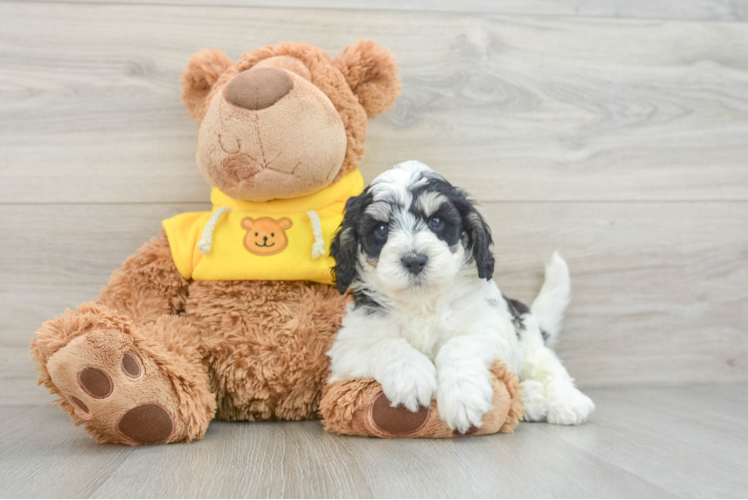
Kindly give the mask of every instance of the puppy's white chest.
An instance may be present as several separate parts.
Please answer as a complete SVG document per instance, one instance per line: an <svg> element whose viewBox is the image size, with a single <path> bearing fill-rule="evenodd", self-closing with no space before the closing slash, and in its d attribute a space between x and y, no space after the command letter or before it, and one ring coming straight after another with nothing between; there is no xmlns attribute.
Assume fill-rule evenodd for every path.
<svg viewBox="0 0 748 500"><path fill-rule="evenodd" d="M458 303L450 302L433 309L411 313L403 318L403 323L401 327L401 336L407 340L413 347L433 360L436 356L443 344L453 337L464 333L464 328L466 321L465 316L467 312Z"/></svg>

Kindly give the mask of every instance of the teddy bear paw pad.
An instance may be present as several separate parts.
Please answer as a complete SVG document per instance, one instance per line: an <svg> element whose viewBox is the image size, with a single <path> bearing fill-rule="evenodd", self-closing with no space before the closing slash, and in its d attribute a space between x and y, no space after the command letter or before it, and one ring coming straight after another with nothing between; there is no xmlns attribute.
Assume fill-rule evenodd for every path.
<svg viewBox="0 0 748 500"><path fill-rule="evenodd" d="M383 391L375 400L371 407L370 419L375 428L388 435L401 437L415 433L425 425L429 418L432 409L425 407L420 407L417 412L413 412L402 406L392 407Z"/></svg>
<svg viewBox="0 0 748 500"><path fill-rule="evenodd" d="M134 445L163 443L181 439L185 427L182 421L177 420L179 403L170 380L153 360L147 351L137 348L125 332L107 331L95 331L74 339L50 358L47 367L57 392L70 404L66 409L85 422L88 430L102 442L119 443Z"/></svg>
<svg viewBox="0 0 748 500"><path fill-rule="evenodd" d="M132 378L138 378L141 372L142 372L139 361L137 359L132 353L128 352L124 354L122 361L122 369L126 375Z"/></svg>
<svg viewBox="0 0 748 500"><path fill-rule="evenodd" d="M133 408L124 414L117 424L117 430L122 434L137 444L157 444L166 442L171 436L175 427L173 419L168 411L162 406L158 404L150 403Z"/></svg>
<svg viewBox="0 0 748 500"><path fill-rule="evenodd" d="M74 396L70 396L70 398L73 404L80 410L85 414L89 414L90 412L89 408L80 399Z"/></svg>
<svg viewBox="0 0 748 500"><path fill-rule="evenodd" d="M98 399L104 399L111 395L113 388L112 380L105 372L99 369L91 367L88 367L79 372L78 379L80 387L92 397Z"/></svg>

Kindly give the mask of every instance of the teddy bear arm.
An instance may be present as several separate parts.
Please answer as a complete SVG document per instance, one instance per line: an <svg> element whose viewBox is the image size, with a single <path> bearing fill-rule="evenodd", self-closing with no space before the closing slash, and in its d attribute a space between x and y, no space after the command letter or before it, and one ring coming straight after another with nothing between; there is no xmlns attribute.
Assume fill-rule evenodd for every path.
<svg viewBox="0 0 748 500"><path fill-rule="evenodd" d="M184 309L189 283L179 273L173 260L166 234L162 229L160 237L155 237L141 247L137 253L127 258L121 268L112 274L107 285L103 288L97 301L125 315L137 323L151 323L164 314L177 314Z"/></svg>
<svg viewBox="0 0 748 500"><path fill-rule="evenodd" d="M436 400L432 401L430 408L421 407L418 412L412 412L401 406L393 408L383 392L380 384L373 377L334 382L325 387L320 407L324 427L331 433L390 438L444 438L460 436L458 432L449 428L439 415ZM524 410L522 404L521 387L515 374L508 370L503 362L497 361L492 365L493 408L483 416L483 426L479 429L471 427L467 434L484 435L496 433L511 433L522 418Z"/></svg>

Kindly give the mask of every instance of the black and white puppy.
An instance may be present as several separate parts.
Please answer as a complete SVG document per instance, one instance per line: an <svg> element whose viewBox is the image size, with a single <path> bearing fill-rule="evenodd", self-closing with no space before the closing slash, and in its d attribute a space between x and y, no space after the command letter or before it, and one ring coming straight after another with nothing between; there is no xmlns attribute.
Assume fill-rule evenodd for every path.
<svg viewBox="0 0 748 500"><path fill-rule="evenodd" d="M360 196L348 199L344 220L331 246L337 287L342 294L351 288L353 298L331 351L331 382L361 377L374 377L393 406L403 405L413 412L436 398L440 415L450 427L464 433L472 426L480 427L483 414L492 408L491 364L499 358L521 378L526 420L570 425L583 423L595 407L592 401L579 391L551 348L559 333L563 313L570 299L570 280L566 262L556 253L547 266L545 284L530 308L504 297L492 278L494 259L489 248L492 242L490 229L463 191L420 162L409 160L378 176Z"/></svg>

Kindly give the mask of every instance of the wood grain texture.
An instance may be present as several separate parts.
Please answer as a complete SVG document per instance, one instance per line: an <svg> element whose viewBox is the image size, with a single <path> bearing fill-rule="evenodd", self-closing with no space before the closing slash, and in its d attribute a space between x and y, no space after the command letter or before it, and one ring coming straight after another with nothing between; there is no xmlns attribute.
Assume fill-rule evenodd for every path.
<svg viewBox="0 0 748 500"><path fill-rule="evenodd" d="M191 53L204 47L221 47L234 59L252 48L293 38L320 46L335 54L357 38L374 38L393 51L401 64L404 89L392 112L371 122L363 170L368 178L400 161L416 157L444 173L482 200L560 201L567 200L748 200L748 149L744 138L748 119L748 24L738 23L600 19L573 17L476 15L460 13L182 6L0 3L0 67L3 71L0 94L0 201L10 203L202 202L209 193L194 164L195 127L181 107L178 77Z"/></svg>
<svg viewBox="0 0 748 500"><path fill-rule="evenodd" d="M748 491L748 420L748 141L748 0L464 0L384 0L377 2L358 0L95 0L20 2L0 0L0 357L0 497L743 497ZM415 158L426 162L477 197L494 233L498 284L506 294L530 303L542 284L542 263L558 248L571 266L573 298L557 350L572 374L598 405L590 423L575 429L523 423L513 435L443 441L394 441L331 436L317 422L252 424L213 422L203 442L142 448L97 445L48 402L53 399L37 386L27 347L40 323L96 296L111 272L159 230L161 220L181 212L208 209L208 188L194 165L195 127L180 104L178 78L191 52L217 46L234 58L254 48L291 39L313 43L335 54L358 38L374 38L395 52L405 87L393 110L370 123L363 171L367 180L399 161ZM675 386L706 381L720 385Z"/></svg>
<svg viewBox="0 0 748 500"><path fill-rule="evenodd" d="M676 19L707 21L744 21L748 19L748 3L744 0L690 0L686 2L677 0L474 0L455 1L451 0L379 0L375 2L368 0L283 0L279 1L263 0L160 0L156 3L152 0L76 0L76 3L103 4L107 3L144 4L199 5L278 8L283 7L333 9L457 12L506 14L524 14L558 16L583 16L594 17ZM23 0L50 2L69 3L71 0Z"/></svg>
<svg viewBox="0 0 748 500"><path fill-rule="evenodd" d="M689 387L600 389L589 391L598 407L590 422L578 428L521 423L514 434L450 440L385 440L327 435L319 422L253 424L213 422L202 442L137 448L112 445L97 445L80 429L73 429L66 415L51 407L0 407L0 442L0 497L94 497L98 498L217 497L241 498L264 497L304 498L393 497L441 498L458 497L741 497L748 489L744 471L748 465L748 444L745 419L736 417L748 411L748 384L725 384Z"/></svg>
<svg viewBox="0 0 748 500"><path fill-rule="evenodd" d="M497 263L495 279L505 294L530 304L541 286L543 265L557 248L568 261L572 272L573 299L557 351L582 387L748 380L748 231L748 204L740 202L562 203L490 203L481 208L493 230ZM49 402L44 390L33 388L35 375L28 360L28 344L41 323L84 301L93 300L110 275L137 248L159 232L161 220L181 212L208 209L207 204L174 204L170 205L38 205L0 206L0 233L8 235L0 250L0 331L6 332L0 340L3 362L0 366L0 399L17 404Z"/></svg>

